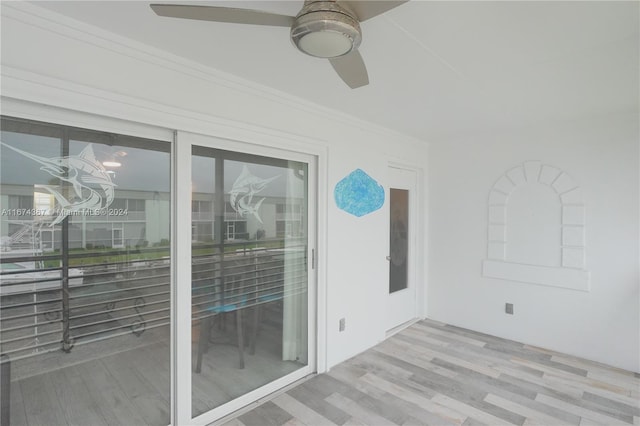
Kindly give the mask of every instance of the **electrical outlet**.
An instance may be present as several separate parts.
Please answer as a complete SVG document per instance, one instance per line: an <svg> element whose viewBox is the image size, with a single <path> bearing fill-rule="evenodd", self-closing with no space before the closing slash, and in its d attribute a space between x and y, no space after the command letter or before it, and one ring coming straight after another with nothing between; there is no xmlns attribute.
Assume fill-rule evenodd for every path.
<svg viewBox="0 0 640 426"><path fill-rule="evenodd" d="M341 332L345 330L346 324L346 320L345 318L341 318L339 321L339 331Z"/></svg>
<svg viewBox="0 0 640 426"><path fill-rule="evenodd" d="M505 306L505 310L506 314L514 315L514 307L512 303L506 303Z"/></svg>

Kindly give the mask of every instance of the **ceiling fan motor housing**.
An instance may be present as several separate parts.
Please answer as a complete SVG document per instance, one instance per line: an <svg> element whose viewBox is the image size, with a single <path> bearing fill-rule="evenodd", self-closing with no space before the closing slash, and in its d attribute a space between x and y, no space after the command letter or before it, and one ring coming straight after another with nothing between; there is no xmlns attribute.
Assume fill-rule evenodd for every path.
<svg viewBox="0 0 640 426"><path fill-rule="evenodd" d="M316 57L331 58L345 55L358 48L362 39L361 29L358 20L353 13L334 1L307 1L296 18L291 30L291 39L298 49L305 53Z"/></svg>

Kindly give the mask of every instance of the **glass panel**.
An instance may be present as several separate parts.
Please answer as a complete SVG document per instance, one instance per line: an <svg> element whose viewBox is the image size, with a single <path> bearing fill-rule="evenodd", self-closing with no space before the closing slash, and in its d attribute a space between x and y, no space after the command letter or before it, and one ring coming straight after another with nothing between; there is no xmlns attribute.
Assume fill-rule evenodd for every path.
<svg viewBox="0 0 640 426"><path fill-rule="evenodd" d="M170 158L168 143L14 119L3 118L1 138L0 214L0 344L3 378L10 377L10 389L0 395L3 416L10 416L10 424L123 424L167 425L170 421L170 349L169 320L170 274L169 270Z"/></svg>
<svg viewBox="0 0 640 426"><path fill-rule="evenodd" d="M308 359L308 304L306 252L307 246L307 164L198 147L194 147L192 154L192 226L193 233L192 256L192 347L193 354L192 393L192 416L196 416L221 405L307 365ZM204 203L208 207L194 211Z"/></svg>
<svg viewBox="0 0 640 426"><path fill-rule="evenodd" d="M407 263L408 247L409 190L390 188L390 260L389 293L405 289L408 287Z"/></svg>

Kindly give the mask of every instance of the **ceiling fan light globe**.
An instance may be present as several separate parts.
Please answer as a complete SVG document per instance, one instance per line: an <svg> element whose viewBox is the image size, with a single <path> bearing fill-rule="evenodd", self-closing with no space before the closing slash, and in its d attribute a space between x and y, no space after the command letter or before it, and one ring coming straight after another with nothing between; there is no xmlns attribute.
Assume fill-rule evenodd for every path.
<svg viewBox="0 0 640 426"><path fill-rule="evenodd" d="M291 30L291 39L296 47L301 51L312 56L326 58L333 58L345 55L357 49L361 43L362 37L360 26L356 18L334 1L317 1L305 3L304 7L293 23Z"/></svg>
<svg viewBox="0 0 640 426"><path fill-rule="evenodd" d="M318 31L316 32L311 32L301 37L298 42L298 48L303 52L312 56L323 58L332 58L344 55L350 52L353 48L353 40L343 33L332 31Z"/></svg>

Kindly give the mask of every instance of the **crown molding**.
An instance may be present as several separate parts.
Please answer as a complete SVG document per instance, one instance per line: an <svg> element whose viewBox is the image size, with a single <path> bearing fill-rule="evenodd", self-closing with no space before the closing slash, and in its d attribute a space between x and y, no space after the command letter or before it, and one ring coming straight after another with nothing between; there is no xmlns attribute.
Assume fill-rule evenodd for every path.
<svg viewBox="0 0 640 426"><path fill-rule="evenodd" d="M251 124L246 122L217 117L199 112L175 107L90 87L8 66L2 66L0 74L2 81L2 99L1 110L4 115L12 111L28 113L35 110L44 111L43 106L57 107L65 110L74 111L78 114L100 116L162 128L172 131L174 130L205 134L225 139L241 141L258 145L266 145L294 150L315 153L323 153L326 149L326 141L306 135Z"/></svg>
<svg viewBox="0 0 640 426"><path fill-rule="evenodd" d="M359 130L374 133L390 140L402 140L423 148L426 142L409 135L366 121L351 115L322 106L312 102L198 63L85 23L51 11L27 2L2 2L0 13L3 19L11 19L97 48L110 51L156 67L160 67L244 94L264 99L268 101ZM11 81L4 81L5 76L42 85L50 84L60 90L69 89L76 94L83 93L112 102L120 102L146 109L161 109L170 110L170 106L153 104L148 101L111 93L102 93L94 88L84 87L68 81L54 81L49 77L13 68L3 63L1 70L4 95L6 85L11 89ZM251 127L254 131L270 133L277 130L255 126L248 123L201 114L200 120L215 122L223 127L244 128ZM14 86L12 93L18 95ZM294 135L300 137L309 137L306 135ZM189 111L190 115L199 114ZM178 112L175 107L173 113Z"/></svg>

